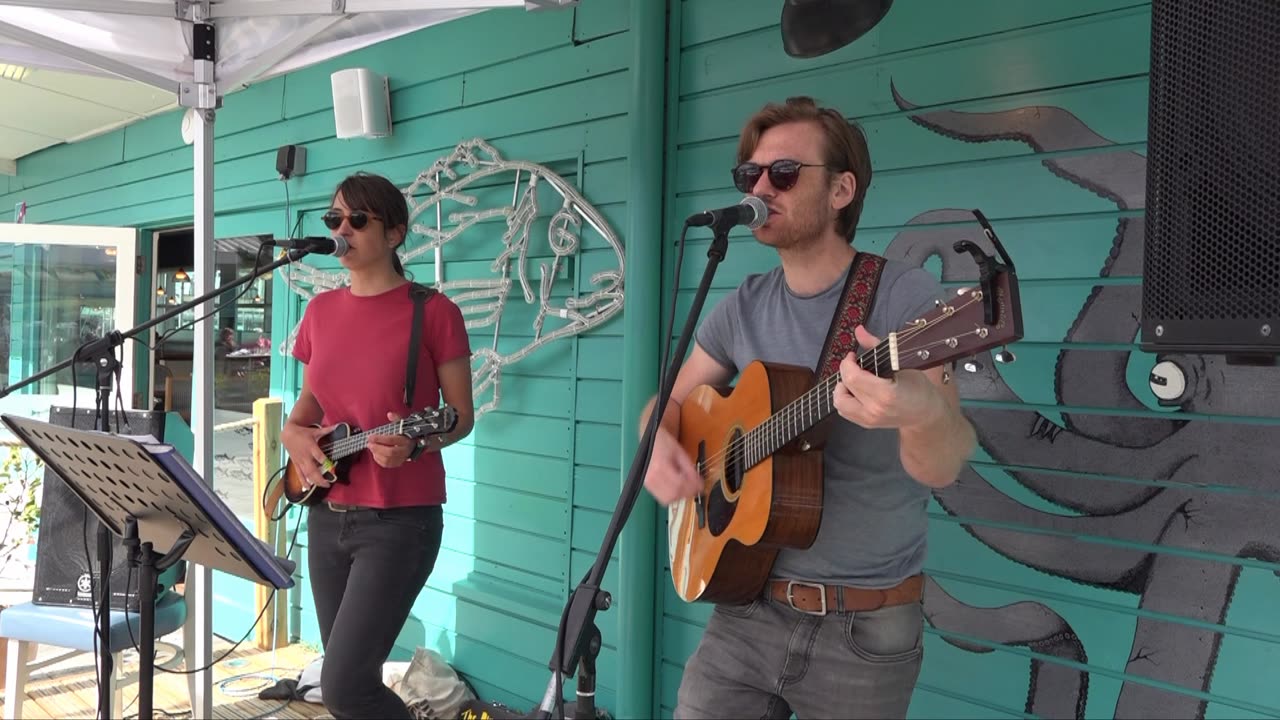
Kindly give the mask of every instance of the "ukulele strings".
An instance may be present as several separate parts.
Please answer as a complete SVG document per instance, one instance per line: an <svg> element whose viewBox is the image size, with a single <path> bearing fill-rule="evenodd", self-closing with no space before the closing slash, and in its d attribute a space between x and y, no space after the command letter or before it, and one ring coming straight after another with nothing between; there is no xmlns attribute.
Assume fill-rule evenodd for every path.
<svg viewBox="0 0 1280 720"><path fill-rule="evenodd" d="M402 434L405 420L400 420L377 427L370 431L340 439L326 446L320 447L326 456L333 454L340 458L363 449L367 444L367 436L382 434Z"/></svg>
<svg viewBox="0 0 1280 720"><path fill-rule="evenodd" d="M705 458L699 465L699 474L705 478L707 470L732 452L741 456L741 451L754 445L762 445L763 437L774 431L779 423L799 420L804 409L810 406L817 406L825 399L828 403L840 376L838 372L821 381L812 388L789 403L772 416L750 431L726 444L722 450ZM966 293L966 300L955 307L952 312L939 315L933 319L909 327L896 334L899 344L910 340L924 331L980 300L975 293ZM891 362L887 339L856 356L856 360L861 368L867 369L866 359L870 356L872 363L870 367L877 375L882 359L880 353L883 346L885 355L883 359L886 363ZM916 346L899 348L899 355L907 355L927 350L946 343L946 338ZM957 334L963 336L979 333L978 328Z"/></svg>

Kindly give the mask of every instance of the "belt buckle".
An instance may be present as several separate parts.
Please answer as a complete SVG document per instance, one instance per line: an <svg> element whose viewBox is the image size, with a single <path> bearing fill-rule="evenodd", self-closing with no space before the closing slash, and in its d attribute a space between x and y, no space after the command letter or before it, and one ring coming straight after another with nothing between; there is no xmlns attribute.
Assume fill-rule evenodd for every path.
<svg viewBox="0 0 1280 720"><path fill-rule="evenodd" d="M826 592L826 588L824 584L789 580L787 584L786 595L789 606L794 610L812 615L821 616L825 616L828 612ZM812 588L818 591L820 602L820 608L815 611L807 610L799 608L795 605L793 591L796 586Z"/></svg>

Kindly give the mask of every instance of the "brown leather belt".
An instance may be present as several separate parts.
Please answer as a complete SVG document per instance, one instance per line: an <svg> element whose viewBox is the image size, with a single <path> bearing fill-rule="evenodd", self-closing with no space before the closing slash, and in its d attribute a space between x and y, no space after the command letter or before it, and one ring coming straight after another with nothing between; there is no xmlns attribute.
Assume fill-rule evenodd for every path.
<svg viewBox="0 0 1280 720"><path fill-rule="evenodd" d="M774 601L785 604L798 611L818 615L825 615L829 612L866 611L918 601L922 597L923 574L909 577L894 587L879 589L872 589L833 585L827 585L790 580L771 580L768 585L767 596Z"/></svg>

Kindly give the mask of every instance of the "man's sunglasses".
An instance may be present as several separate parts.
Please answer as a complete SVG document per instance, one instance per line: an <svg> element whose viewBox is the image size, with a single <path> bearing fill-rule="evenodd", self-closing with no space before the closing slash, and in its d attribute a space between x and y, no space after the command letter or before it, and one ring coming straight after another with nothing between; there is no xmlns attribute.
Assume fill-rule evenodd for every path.
<svg viewBox="0 0 1280 720"><path fill-rule="evenodd" d="M379 216L370 214L360 210L356 210L345 216L342 212L335 210L331 210L322 215L322 220L325 226L331 230L337 230L341 226L344 219L345 218L353 229L359 230L365 227L370 219L381 220Z"/></svg>
<svg viewBox="0 0 1280 720"><path fill-rule="evenodd" d="M770 184L779 191L785 191L793 188L798 181L802 167L825 167L821 164L806 164L795 160L785 159L779 159L767 166ZM735 187L743 193L751 193L765 171L766 167L753 162L744 162L733 169L732 173Z"/></svg>

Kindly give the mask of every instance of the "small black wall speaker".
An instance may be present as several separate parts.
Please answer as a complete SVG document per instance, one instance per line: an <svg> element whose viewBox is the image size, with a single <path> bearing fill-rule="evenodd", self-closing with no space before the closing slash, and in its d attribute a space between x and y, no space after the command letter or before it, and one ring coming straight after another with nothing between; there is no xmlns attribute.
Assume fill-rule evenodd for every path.
<svg viewBox="0 0 1280 720"><path fill-rule="evenodd" d="M281 178L286 180L292 177L304 175L306 171L306 147L295 145L286 145L278 148L276 162L276 169Z"/></svg>
<svg viewBox="0 0 1280 720"><path fill-rule="evenodd" d="M94 515L56 472L46 468L42 483L40 521L37 533L37 551L33 600L34 604L82 607L91 607L91 572L95 581L99 573L98 562L97 530L100 524ZM138 598L138 572L129 572L127 553L120 538L110 533L113 550L110 576L111 608L124 610L126 594L135 606ZM125 435L150 435L164 441L165 412L159 411L126 411L118 427L116 421L120 414L112 412L110 432ZM92 408L78 407L73 422L71 408L54 406L50 409L49 422L56 426L90 430L96 429L96 411Z"/></svg>
<svg viewBox="0 0 1280 720"><path fill-rule="evenodd" d="M1152 9L1146 207L1141 330L1141 347L1148 351L1194 352L1261 357L1271 362L1280 352L1280 131L1280 3L1275 0L1153 0Z"/></svg>

